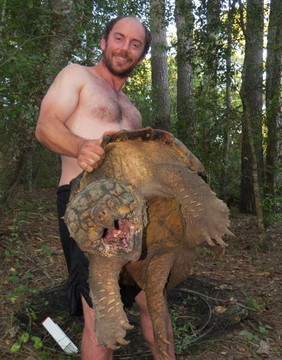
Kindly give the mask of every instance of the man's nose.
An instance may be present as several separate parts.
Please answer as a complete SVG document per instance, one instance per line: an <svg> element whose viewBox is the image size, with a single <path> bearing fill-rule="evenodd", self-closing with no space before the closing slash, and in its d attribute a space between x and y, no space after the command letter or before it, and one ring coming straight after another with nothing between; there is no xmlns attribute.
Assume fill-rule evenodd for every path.
<svg viewBox="0 0 282 360"><path fill-rule="evenodd" d="M125 40L122 45L122 48L123 50L128 52L130 48L130 42L126 40Z"/></svg>

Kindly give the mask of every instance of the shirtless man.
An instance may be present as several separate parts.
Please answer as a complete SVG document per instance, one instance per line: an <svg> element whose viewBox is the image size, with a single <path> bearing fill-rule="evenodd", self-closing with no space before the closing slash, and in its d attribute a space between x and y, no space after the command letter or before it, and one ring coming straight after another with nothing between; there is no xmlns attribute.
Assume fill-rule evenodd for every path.
<svg viewBox="0 0 282 360"><path fill-rule="evenodd" d="M137 129L141 127L141 115L121 90L127 78L135 67L143 60L150 46L150 32L133 16L126 16L114 19L109 23L101 40L101 47L103 54L101 62L93 67L87 67L74 64L66 66L57 76L47 93L42 102L36 133L36 138L49 149L61 155L62 171L58 191L58 211L61 240L69 272L69 296L70 310L71 314L80 314L81 303L84 317L84 326L81 345L81 355L83 360L111 360L113 356L111 349L100 347L96 340L95 333L93 329L94 315L87 282L88 274L88 263L86 258L77 246L74 240L70 238L64 222L61 218L64 214L70 191L70 181L84 170L91 173L101 162L105 154L100 145L103 134L109 131L117 131L121 129ZM154 346L154 339L151 322L147 307L145 293L138 288L132 290L131 295L140 308L140 317L143 334L150 347L154 359L161 359ZM172 343L166 352L174 359L175 357ZM169 329L171 343L173 342L171 325Z"/></svg>

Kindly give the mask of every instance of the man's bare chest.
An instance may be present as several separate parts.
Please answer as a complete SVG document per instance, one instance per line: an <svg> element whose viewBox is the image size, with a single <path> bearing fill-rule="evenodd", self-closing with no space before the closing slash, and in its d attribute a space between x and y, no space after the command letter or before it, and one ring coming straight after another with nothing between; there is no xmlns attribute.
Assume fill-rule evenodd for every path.
<svg viewBox="0 0 282 360"><path fill-rule="evenodd" d="M132 103L127 98L124 94L119 94L111 89L96 85L88 85L81 90L80 97L79 108L86 113L87 118L91 118L106 122L122 123L125 127L136 128L141 119L140 113Z"/></svg>

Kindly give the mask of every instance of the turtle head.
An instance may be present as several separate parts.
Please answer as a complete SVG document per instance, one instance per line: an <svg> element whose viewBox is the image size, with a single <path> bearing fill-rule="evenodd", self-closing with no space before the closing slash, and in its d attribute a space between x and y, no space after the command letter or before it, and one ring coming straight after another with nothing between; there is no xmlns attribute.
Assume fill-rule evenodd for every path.
<svg viewBox="0 0 282 360"><path fill-rule="evenodd" d="M89 254L98 254L102 256L121 258L129 261L136 260L140 257L141 252L143 228L146 223L145 201L141 195L131 187L120 183L112 179L101 179L91 183L81 191L69 202L64 219L72 236L78 244L81 250Z"/></svg>

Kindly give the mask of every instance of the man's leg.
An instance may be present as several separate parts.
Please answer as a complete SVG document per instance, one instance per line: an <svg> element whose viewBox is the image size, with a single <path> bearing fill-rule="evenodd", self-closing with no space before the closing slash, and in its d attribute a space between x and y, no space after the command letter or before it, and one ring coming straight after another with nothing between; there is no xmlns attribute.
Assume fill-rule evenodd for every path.
<svg viewBox="0 0 282 360"><path fill-rule="evenodd" d="M160 360L162 359L155 349L153 329L152 321L151 320L147 305L146 296L145 292L141 291L135 298L135 300L140 310L140 319L142 331L143 335L149 346L154 359L156 360ZM172 326L170 317L168 316L169 320L168 325L168 340L171 342L168 346L167 352L171 357L172 359L176 359L174 351Z"/></svg>
<svg viewBox="0 0 282 360"><path fill-rule="evenodd" d="M81 360L113 360L113 352L111 349L99 346L99 345L96 339L96 335L94 331L94 310L90 307L88 305L84 298L82 296L82 302L84 318L84 327L82 335L81 348Z"/></svg>

